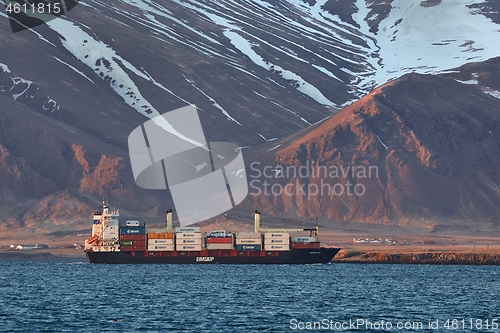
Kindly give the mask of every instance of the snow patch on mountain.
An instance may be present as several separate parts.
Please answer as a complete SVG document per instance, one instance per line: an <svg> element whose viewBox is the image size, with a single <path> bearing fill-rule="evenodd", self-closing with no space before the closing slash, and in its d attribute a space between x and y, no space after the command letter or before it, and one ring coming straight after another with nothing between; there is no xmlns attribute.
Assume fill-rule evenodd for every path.
<svg viewBox="0 0 500 333"><path fill-rule="evenodd" d="M239 50L253 61L257 65L266 69L267 70L279 75L290 82L290 85L294 87L298 90L307 95L319 103L328 107L336 104L329 100L314 86L295 73L285 69L278 65L266 61L254 51L250 42L234 31L224 31L224 35L229 38L232 44Z"/></svg>
<svg viewBox="0 0 500 333"><path fill-rule="evenodd" d="M121 66L138 74L151 81L151 77L141 72L128 62L119 56L111 47L100 41L95 40L94 38L72 23L64 20L55 20L47 22L47 25L61 36L61 42L64 47L83 63L93 69L94 72L105 81L108 82L113 90L122 97L127 104L143 115L153 119L156 124L172 134L196 146L205 147L205 143L200 143L187 137L175 129L167 120L162 117L158 117L160 114L143 96L133 81ZM153 83L158 84L153 79Z"/></svg>
<svg viewBox="0 0 500 333"><path fill-rule="evenodd" d="M26 87L20 93L14 94L13 95L13 99L16 100L21 96L23 96L28 90L33 83L32 81L26 80L16 76L11 78L12 79L13 85L11 89L9 90L13 90L16 87L20 85L26 85Z"/></svg>
<svg viewBox="0 0 500 333"><path fill-rule="evenodd" d="M266 139L262 134L258 133L257 133L264 141L269 142L277 140L277 138Z"/></svg>
<svg viewBox="0 0 500 333"><path fill-rule="evenodd" d="M10 87L8 86L0 85L0 91L5 92L10 91L8 92L13 92L11 97L15 100L24 95L29 90L33 83L33 82L20 77L12 73L8 66L0 62L0 67L5 75L9 78L12 83ZM12 91L19 91L16 93Z"/></svg>
<svg viewBox="0 0 500 333"><path fill-rule="evenodd" d="M267 97L255 91L253 91L255 94L265 99L267 99Z"/></svg>
<svg viewBox="0 0 500 333"><path fill-rule="evenodd" d="M207 98L209 99L213 106L220 110L226 117L227 119L232 121L236 123L241 126L243 125L234 118L221 106L216 102L216 100L211 97L198 87L190 80L184 75L184 77L191 85L193 87Z"/></svg>
<svg viewBox="0 0 500 333"><path fill-rule="evenodd" d="M485 93L494 97L500 99L500 91L492 90L484 90L484 94Z"/></svg>
<svg viewBox="0 0 500 333"><path fill-rule="evenodd" d="M4 73L11 73L11 72L7 65L6 65L2 63L0 63L0 67Z"/></svg>
<svg viewBox="0 0 500 333"><path fill-rule="evenodd" d="M336 80L342 82L338 77L334 75L334 74L323 67L313 64L311 65L319 71Z"/></svg>
<svg viewBox="0 0 500 333"><path fill-rule="evenodd" d="M467 6L483 2L483 0L444 0L434 6L428 7L420 6L421 1L393 0L391 13L380 23L378 35L373 35L377 40L377 44L380 48L380 56L382 63L382 70L377 71L375 79L378 84L382 84L407 72L428 73L437 73L452 68L458 67L468 62L484 60L498 56L500 35L499 26L489 19L482 15L474 14L474 10ZM362 0L358 0L357 4L361 6ZM356 21L361 24L361 18Z"/></svg>
<svg viewBox="0 0 500 333"><path fill-rule="evenodd" d="M81 71L77 69L73 66L69 64L54 56L54 59L63 64L67 66L80 75L91 82L95 84L91 79L82 72Z"/></svg>

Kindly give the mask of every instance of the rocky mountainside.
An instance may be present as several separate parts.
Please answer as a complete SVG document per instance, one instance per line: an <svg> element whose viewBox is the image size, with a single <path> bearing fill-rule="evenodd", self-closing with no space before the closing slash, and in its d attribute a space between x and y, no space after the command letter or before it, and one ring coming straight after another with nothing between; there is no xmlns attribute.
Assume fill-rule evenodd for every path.
<svg viewBox="0 0 500 333"><path fill-rule="evenodd" d="M162 220L164 211L173 206L168 192L142 190L134 184L128 156L127 138L132 130L153 116L193 103L197 105L207 141L231 141L246 149L271 141L295 134L308 133L321 122L379 86L406 73L442 74L495 94L500 88L494 84L496 63L485 61L498 54L498 3L492 0L426 1L301 0L213 1L198 0L152 1L113 0L109 1L84 0L65 16L31 29L12 34L6 14L0 11L0 229L19 227L56 229L65 228L74 229L87 222L89 213L104 197L121 209L124 215ZM370 218L375 221L395 221L380 209ZM298 211L299 218L315 215ZM414 216L412 210L404 221L410 221ZM364 214L369 219L370 205ZM269 206L277 215L282 212Z"/></svg>
<svg viewBox="0 0 500 333"><path fill-rule="evenodd" d="M487 230L500 228L500 101L490 89L487 94L475 85L460 82L450 77L413 74L409 74L378 88L329 119L302 133L257 148L247 156L248 163L256 162L249 180L254 181L252 201L255 206L285 217L310 219L316 216L333 221L346 221L388 225L400 225L431 230L446 228L450 230ZM266 196L265 179L268 183Z"/></svg>

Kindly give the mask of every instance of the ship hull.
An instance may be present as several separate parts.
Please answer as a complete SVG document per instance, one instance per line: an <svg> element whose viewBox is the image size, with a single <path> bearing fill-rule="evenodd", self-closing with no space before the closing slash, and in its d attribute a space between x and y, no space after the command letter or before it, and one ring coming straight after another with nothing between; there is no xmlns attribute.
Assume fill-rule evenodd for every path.
<svg viewBox="0 0 500 333"><path fill-rule="evenodd" d="M304 264L327 263L331 261L335 255L339 252L340 248L319 248L317 249L293 249L289 251L251 251L219 250L211 251L207 250L199 251L187 251L183 252L179 251L165 252L126 252L122 251L110 252L85 252L90 263L111 264Z"/></svg>

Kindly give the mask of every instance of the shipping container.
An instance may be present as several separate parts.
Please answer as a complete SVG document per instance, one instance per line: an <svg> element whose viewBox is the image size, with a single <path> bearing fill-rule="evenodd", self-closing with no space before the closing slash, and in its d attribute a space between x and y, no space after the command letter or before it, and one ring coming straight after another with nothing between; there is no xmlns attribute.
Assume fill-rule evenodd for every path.
<svg viewBox="0 0 500 333"><path fill-rule="evenodd" d="M146 234L148 235L148 239L172 239L174 238L174 234L172 233L152 233L154 232Z"/></svg>
<svg viewBox="0 0 500 333"><path fill-rule="evenodd" d="M229 250L233 248L232 244L207 244L206 246L208 250Z"/></svg>
<svg viewBox="0 0 500 333"><path fill-rule="evenodd" d="M320 247L320 242L311 242L309 243L292 243L291 246L292 249L319 249Z"/></svg>
<svg viewBox="0 0 500 333"><path fill-rule="evenodd" d="M200 233L200 227L176 227L175 230L176 233Z"/></svg>
<svg viewBox="0 0 500 333"><path fill-rule="evenodd" d="M241 232L237 234L236 235L236 239L258 239L262 238L262 234L261 233L249 232Z"/></svg>
<svg viewBox="0 0 500 333"><path fill-rule="evenodd" d="M172 239L154 239L148 238L148 245L156 245L154 244L163 245L172 245L174 244L174 240Z"/></svg>
<svg viewBox="0 0 500 333"><path fill-rule="evenodd" d="M270 244L277 244L288 245L290 242L289 238L266 238L265 237L264 242L265 245Z"/></svg>
<svg viewBox="0 0 500 333"><path fill-rule="evenodd" d="M126 252L136 251L139 252L146 251L146 247L144 246L121 246L120 249L121 251Z"/></svg>
<svg viewBox="0 0 500 333"><path fill-rule="evenodd" d="M128 220L125 225L128 226L139 226L139 221L135 220Z"/></svg>
<svg viewBox="0 0 500 333"><path fill-rule="evenodd" d="M232 237L232 233L231 232L227 232L224 230L214 230L216 231L211 231L206 235L209 237Z"/></svg>
<svg viewBox="0 0 500 333"><path fill-rule="evenodd" d="M262 240L261 238L257 239L248 239L246 238L242 239L238 239L237 237L236 241L236 245L247 244L253 244L260 245L262 244Z"/></svg>
<svg viewBox="0 0 500 333"><path fill-rule="evenodd" d="M120 245L129 246L146 246L146 244L145 240L121 240L120 243Z"/></svg>
<svg viewBox="0 0 500 333"><path fill-rule="evenodd" d="M209 244L232 244L233 242L233 238L231 237L207 237L206 239L206 243Z"/></svg>
<svg viewBox="0 0 500 333"><path fill-rule="evenodd" d="M281 245L268 244L264 245L264 250L267 251L287 251L290 249L289 245Z"/></svg>
<svg viewBox="0 0 500 333"><path fill-rule="evenodd" d="M145 241L146 239L146 235L144 234L124 234L120 235L120 240L140 240Z"/></svg>
<svg viewBox="0 0 500 333"><path fill-rule="evenodd" d="M264 238L289 238L289 233L264 233Z"/></svg>
<svg viewBox="0 0 500 333"><path fill-rule="evenodd" d="M174 251L174 246L173 244L167 245L162 244L158 245L154 245L150 244L147 248L148 251Z"/></svg>
<svg viewBox="0 0 500 333"><path fill-rule="evenodd" d="M187 244L196 245L201 245L202 243L202 239L200 238L186 238L182 239L176 239L176 244L181 245Z"/></svg>
<svg viewBox="0 0 500 333"><path fill-rule="evenodd" d="M176 250L179 251L200 251L202 250L201 245L176 245Z"/></svg>
<svg viewBox="0 0 500 333"><path fill-rule="evenodd" d="M124 235L128 234L145 235L146 233L146 229L143 227L123 227L123 225L120 229L120 234L124 234Z"/></svg>
<svg viewBox="0 0 500 333"><path fill-rule="evenodd" d="M315 242L317 241L316 237L291 237L291 242L294 243L306 243Z"/></svg>
<svg viewBox="0 0 500 333"><path fill-rule="evenodd" d="M175 237L177 238L175 239L192 238L202 238L202 234L200 233L188 232L190 233L176 233Z"/></svg>
<svg viewBox="0 0 500 333"><path fill-rule="evenodd" d="M242 244L238 245L236 245L235 248L238 251L260 251L261 249L261 245L253 244L248 245Z"/></svg>

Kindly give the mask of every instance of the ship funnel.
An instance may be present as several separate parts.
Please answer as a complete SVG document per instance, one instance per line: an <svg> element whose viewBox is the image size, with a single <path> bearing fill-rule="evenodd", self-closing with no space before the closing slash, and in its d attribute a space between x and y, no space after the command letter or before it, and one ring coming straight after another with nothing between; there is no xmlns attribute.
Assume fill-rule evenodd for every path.
<svg viewBox="0 0 500 333"><path fill-rule="evenodd" d="M166 221L167 233L172 233L172 209L168 210L166 216Z"/></svg>
<svg viewBox="0 0 500 333"><path fill-rule="evenodd" d="M261 227L260 218L260 211L259 213L256 209L255 212L254 221L254 225L255 231L253 232L257 233L260 232L260 225Z"/></svg>

